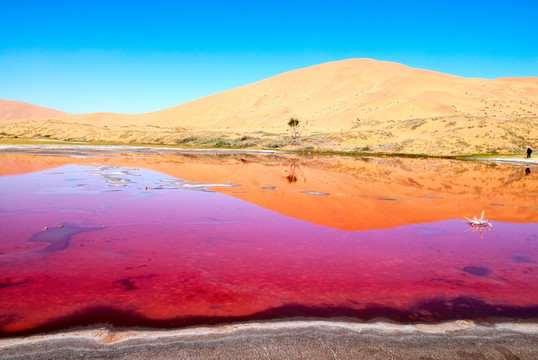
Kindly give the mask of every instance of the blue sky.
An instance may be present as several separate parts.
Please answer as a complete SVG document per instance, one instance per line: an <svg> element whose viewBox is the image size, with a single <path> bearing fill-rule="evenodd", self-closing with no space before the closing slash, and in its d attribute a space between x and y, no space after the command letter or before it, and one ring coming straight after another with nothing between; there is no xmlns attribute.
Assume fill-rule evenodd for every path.
<svg viewBox="0 0 538 360"><path fill-rule="evenodd" d="M248 84L284 72L325 62L351 58L365 58L399 62L406 65L468 77L492 78L508 76L538 76L538 2L533 0L521 1L340 1L160 1L106 1L96 0L48 1L0 0L0 98L28 102L72 113L103 111L134 113L158 110L221 91Z"/></svg>

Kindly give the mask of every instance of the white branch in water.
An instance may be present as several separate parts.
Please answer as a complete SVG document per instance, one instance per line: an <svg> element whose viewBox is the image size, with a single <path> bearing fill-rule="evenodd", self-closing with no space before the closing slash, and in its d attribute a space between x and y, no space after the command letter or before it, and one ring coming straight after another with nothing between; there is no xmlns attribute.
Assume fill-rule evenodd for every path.
<svg viewBox="0 0 538 360"><path fill-rule="evenodd" d="M480 218L476 218L476 216L472 219L465 217L466 220L464 220L465 222L473 227L486 227L490 229L492 228L492 222L491 224L488 220L484 219L484 211L483 210Z"/></svg>

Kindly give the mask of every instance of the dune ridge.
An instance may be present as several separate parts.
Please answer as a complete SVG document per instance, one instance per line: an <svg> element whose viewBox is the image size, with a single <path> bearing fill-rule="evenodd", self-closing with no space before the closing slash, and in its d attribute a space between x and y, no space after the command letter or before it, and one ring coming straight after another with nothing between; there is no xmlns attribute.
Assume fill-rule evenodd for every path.
<svg viewBox="0 0 538 360"><path fill-rule="evenodd" d="M0 124L10 122L22 121L27 120L42 119L67 115L67 113L45 107L18 101L0 99Z"/></svg>
<svg viewBox="0 0 538 360"><path fill-rule="evenodd" d="M14 124L0 125L0 130L7 134L34 137L47 135L56 139L97 140L109 140L127 143L156 143L234 147L299 148L327 150L421 153L436 155L497 152L517 153L528 146L535 146L538 140L538 78L500 78L492 80L464 78L432 71L412 68L400 64L366 59L350 59L313 66L292 71L234 89L208 96L163 110L141 114L92 113L52 117L45 121L20 121ZM298 139L291 139L287 123L291 117L300 119L300 135Z"/></svg>

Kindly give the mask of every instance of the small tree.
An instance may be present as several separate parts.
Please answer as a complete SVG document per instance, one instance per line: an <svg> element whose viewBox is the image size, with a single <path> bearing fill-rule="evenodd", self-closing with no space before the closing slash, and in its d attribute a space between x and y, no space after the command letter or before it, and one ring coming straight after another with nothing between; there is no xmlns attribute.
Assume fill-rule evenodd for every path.
<svg viewBox="0 0 538 360"><path fill-rule="evenodd" d="M292 138L294 139L298 138L299 134L298 132L299 120L294 118L291 118L288 123L292 131Z"/></svg>

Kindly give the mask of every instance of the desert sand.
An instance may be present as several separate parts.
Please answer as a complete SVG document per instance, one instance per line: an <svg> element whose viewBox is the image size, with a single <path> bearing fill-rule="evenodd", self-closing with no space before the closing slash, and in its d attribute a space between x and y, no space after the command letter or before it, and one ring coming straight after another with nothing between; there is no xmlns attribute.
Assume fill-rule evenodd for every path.
<svg viewBox="0 0 538 360"><path fill-rule="evenodd" d="M253 147L340 151L363 151L439 155L501 152L506 153L522 152L527 146L535 147L538 142L538 78L471 79L408 67L401 64L364 59L351 59L318 65L293 71L235 89L212 95L160 111L133 115L101 113L53 116L38 120L0 121L0 131L8 136L53 138L63 140L110 141L125 143L146 143L225 147ZM299 119L299 137L292 140L287 122L293 117Z"/></svg>

